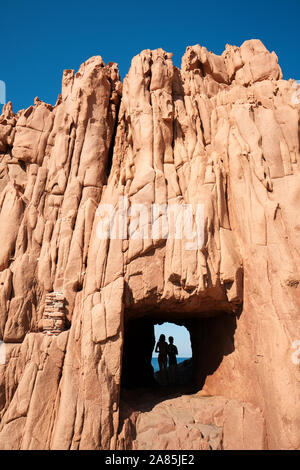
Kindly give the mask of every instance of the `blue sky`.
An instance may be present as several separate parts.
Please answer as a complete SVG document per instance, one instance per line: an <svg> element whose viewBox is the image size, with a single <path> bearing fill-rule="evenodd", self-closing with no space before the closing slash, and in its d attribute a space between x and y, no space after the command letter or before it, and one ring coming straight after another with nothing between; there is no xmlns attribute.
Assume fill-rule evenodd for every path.
<svg viewBox="0 0 300 470"><path fill-rule="evenodd" d="M12 2L1 2L1 56L0 79L6 82L7 100L11 100L15 111L32 104L35 96L53 105L61 88L62 71L69 68L77 70L82 62L94 55L101 55L106 63L110 61L118 62L122 79L129 69L131 58L145 48L154 49L160 47L174 54L173 58L175 65L180 66L182 56L188 45L201 44L219 55L224 49L226 43L240 46L245 39L260 38L269 50L275 50L286 79L291 78L300 79L299 42L300 0L251 0L247 2L234 0L220 1L175 0L127 1L116 0L112 1L93 0L77 1L52 0L51 2L16 0Z"/></svg>
<svg viewBox="0 0 300 470"><path fill-rule="evenodd" d="M192 355L190 337L188 330L183 326L179 326L175 324L166 322L161 325L155 325L155 338L157 343L161 334L165 334L167 343L169 335L174 337L174 343L178 349L178 357L191 357ZM157 358L158 354L154 352L152 356Z"/></svg>

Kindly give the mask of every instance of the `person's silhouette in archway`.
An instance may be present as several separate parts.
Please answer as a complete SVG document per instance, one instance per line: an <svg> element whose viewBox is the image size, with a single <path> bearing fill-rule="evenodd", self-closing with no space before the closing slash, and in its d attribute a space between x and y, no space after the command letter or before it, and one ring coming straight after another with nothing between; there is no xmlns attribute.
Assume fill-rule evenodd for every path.
<svg viewBox="0 0 300 470"><path fill-rule="evenodd" d="M166 376L167 370L167 360L168 348L168 344L165 340L165 335L161 334L158 342L157 343L155 350L156 354L157 352L159 353L158 357L158 361L161 374L162 373L164 372ZM165 377L166 381L167 377Z"/></svg>
<svg viewBox="0 0 300 470"><path fill-rule="evenodd" d="M177 360L176 356L178 355L178 351L177 347L172 343L174 343L174 339L171 335L169 338L169 342L167 352L169 359L169 364L170 380L171 384L176 382L176 374Z"/></svg>

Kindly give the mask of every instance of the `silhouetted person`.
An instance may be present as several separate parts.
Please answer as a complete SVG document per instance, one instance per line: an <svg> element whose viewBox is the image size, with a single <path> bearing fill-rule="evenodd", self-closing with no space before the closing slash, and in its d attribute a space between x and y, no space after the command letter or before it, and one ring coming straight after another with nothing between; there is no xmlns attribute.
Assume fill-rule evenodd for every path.
<svg viewBox="0 0 300 470"><path fill-rule="evenodd" d="M165 335L163 334L161 334L156 346L155 351L159 353L158 357L158 361L160 370L168 368L167 367L167 362L168 346L167 342L165 340Z"/></svg>
<svg viewBox="0 0 300 470"><path fill-rule="evenodd" d="M161 334L156 346L155 351L159 353L158 358L159 367L160 369L161 385L166 385L167 383L167 358L168 344L165 340L165 335Z"/></svg>
<svg viewBox="0 0 300 470"><path fill-rule="evenodd" d="M173 344L174 340L174 339L171 335L169 338L169 342L167 350L167 352L169 359L170 382L173 383L176 381L176 372L177 360L176 355L178 355L178 351L177 347Z"/></svg>

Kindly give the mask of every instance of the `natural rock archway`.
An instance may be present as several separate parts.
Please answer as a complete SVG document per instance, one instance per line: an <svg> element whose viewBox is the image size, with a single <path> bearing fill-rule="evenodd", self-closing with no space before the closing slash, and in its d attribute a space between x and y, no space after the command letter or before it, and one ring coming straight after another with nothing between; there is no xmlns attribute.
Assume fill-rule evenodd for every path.
<svg viewBox="0 0 300 470"><path fill-rule="evenodd" d="M226 443L227 436L223 439L224 424L220 426L220 422L213 416L222 410L225 414L226 406L236 407L236 414L252 414L252 425L257 434L254 439L254 433L250 432L251 438L242 444L238 439L235 448L265 448L265 426L260 410L248 409L249 404L224 402L220 397L210 397L202 388L207 378L215 373L226 355L233 353L236 322L235 316L220 312L214 312L212 317L208 312L181 319L179 313L167 314L168 325L173 320L178 325L184 325L190 333L192 352L192 358L188 363L177 366L176 379L172 380L169 370L155 373L151 363L152 354L155 345L154 326L159 318L160 324L165 320L164 315L149 311L144 316L136 318L132 312L125 312L123 352L122 359L122 373L120 403L120 422L118 448L125 449L192 449L217 449L232 448L232 443ZM190 409L190 399L198 403L197 412L199 417L196 421ZM251 422L241 422L239 432L246 433L245 429Z"/></svg>
<svg viewBox="0 0 300 470"><path fill-rule="evenodd" d="M213 316L196 314L190 317L184 316L180 320L180 314L168 315L166 320L161 313L158 318L156 313L150 312L143 317L135 318L129 313L125 314L125 318L131 318L124 321L124 337L122 363L122 385L126 388L145 387L154 385L154 372L151 364L151 360L155 344L154 325L158 322L163 323L164 321L173 322L181 326L185 326L190 334L192 351L192 385L195 390L201 390L205 382L208 375L213 375L222 361L224 356L230 354L234 351L234 336L236 325L236 321L235 317L227 314L214 312Z"/></svg>

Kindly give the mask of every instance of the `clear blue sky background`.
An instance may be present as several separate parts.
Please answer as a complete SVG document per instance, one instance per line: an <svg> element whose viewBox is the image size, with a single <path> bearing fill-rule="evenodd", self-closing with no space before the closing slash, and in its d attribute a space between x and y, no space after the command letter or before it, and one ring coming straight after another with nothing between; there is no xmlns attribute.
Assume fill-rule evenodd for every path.
<svg viewBox="0 0 300 470"><path fill-rule="evenodd" d="M192 357L192 352L191 348L190 335L187 329L183 326L179 326L175 324L166 322L161 325L155 325L155 334L156 344L159 339L160 335L163 334L166 336L166 341L169 342L168 339L169 335L174 337L174 343L178 349L178 357ZM158 357L158 353L153 352L153 357Z"/></svg>
<svg viewBox="0 0 300 470"><path fill-rule="evenodd" d="M130 65L131 58L145 48L154 49L160 47L174 54L173 58L175 65L180 66L185 49L189 45L200 44L218 54L222 53L226 43L240 46L245 39L260 38L269 50L276 50L285 79L291 78L300 79L299 44L300 0L249 0L248 2L233 0L222 1L178 0L125 1L115 0L111 1L93 0L78 1L52 0L48 2L40 0L15 0L11 2L1 2L1 56L0 79L6 82L7 100L12 100L15 111L32 104L35 96L54 105L61 88L62 71L69 68L77 70L82 62L94 55L101 55L105 62L114 61L118 63L122 79L126 74Z"/></svg>

